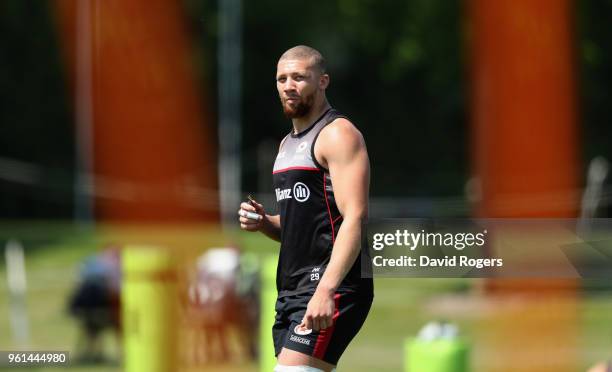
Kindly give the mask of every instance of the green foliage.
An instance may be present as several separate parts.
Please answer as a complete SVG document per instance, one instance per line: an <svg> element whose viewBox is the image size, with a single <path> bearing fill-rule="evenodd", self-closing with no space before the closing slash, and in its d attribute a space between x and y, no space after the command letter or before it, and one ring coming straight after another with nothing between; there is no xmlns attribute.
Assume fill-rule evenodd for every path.
<svg viewBox="0 0 612 372"><path fill-rule="evenodd" d="M611 87L612 75L612 30L609 25L612 14L612 1L589 1L583 0L577 2L577 42L576 49L577 53L580 112L580 121L583 138L583 156L586 163L596 156L604 156L612 162L612 147L609 142L612 137L612 127L610 123L612 116L612 91Z"/></svg>
<svg viewBox="0 0 612 372"><path fill-rule="evenodd" d="M364 133L372 161L372 194L377 195L460 195L466 175L466 148L465 109L461 33L461 3L457 1L431 1L421 0L408 2L363 0L359 1L344 0L302 3L289 2L280 7L276 1L245 2L244 63L245 90L244 115L245 164L256 157L256 143L265 138L282 138L290 129L290 122L282 117L273 78L277 59L283 51L296 44L308 44L320 50L328 61L331 78L328 96L333 106L346 113ZM245 188L255 189L255 166L246 169Z"/></svg>
<svg viewBox="0 0 612 372"><path fill-rule="evenodd" d="M332 105L348 115L364 133L372 161L372 196L414 196L437 197L461 195L469 168L469 152L466 60L464 54L464 2L457 0L339 0L281 3L275 0L243 1L243 104L235 109L243 112L243 189L256 190L258 186L257 147L266 140L279 141L290 129L290 122L282 116L274 83L276 60L285 49L298 44L308 44L322 51L328 60L331 79L328 95ZM0 157L36 163L46 171L36 187L0 179L0 217L68 217L72 213L74 158L73 100L51 2L31 0L4 0L0 7ZM576 3L576 26L575 31L579 110L584 162L599 154L612 160L611 127L612 35L609 20L612 13L612 1L582 1ZM193 62L197 69L210 123L216 123L217 93L217 46L219 18L217 1L183 0L187 25L195 47ZM271 144L269 152L277 149Z"/></svg>
<svg viewBox="0 0 612 372"><path fill-rule="evenodd" d="M51 170L62 169L62 172L51 172L51 177L43 173L35 186L25 185L18 182L0 179L0 217L20 217L41 218L70 216L72 199L71 189L74 155L73 121L69 110L68 85L61 61L59 43L48 3L34 0L8 0L0 2L0 121L0 157L38 164L44 169Z"/></svg>

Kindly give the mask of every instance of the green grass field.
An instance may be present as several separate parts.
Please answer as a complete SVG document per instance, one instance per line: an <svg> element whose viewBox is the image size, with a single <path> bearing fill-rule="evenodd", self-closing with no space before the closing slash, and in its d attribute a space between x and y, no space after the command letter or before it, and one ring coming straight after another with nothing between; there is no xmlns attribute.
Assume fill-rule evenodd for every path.
<svg viewBox="0 0 612 372"><path fill-rule="evenodd" d="M457 323L471 346L473 371L495 371L499 359L511 360L509 355L495 348L496 332L509 330L498 324L506 318L519 317L534 309L532 302L540 303L541 299L527 301L518 299L492 299L481 296L477 279L377 279L375 283L375 302L365 326L345 354L339 366L339 371L363 371L394 372L402 370L403 356L403 342L406 337L414 336L426 322L436 319L444 319ZM196 252L204 250L208 247L231 243L239 245L246 251L264 254L274 252L276 245L256 234L237 233L229 239L209 230L201 228L154 230L140 227L119 230L111 228L81 229L61 224L27 223L0 224L0 236L3 242L10 238L19 238L25 247L28 285L27 302L27 313L30 324L30 341L27 348L33 350L74 350L79 331L66 310L66 299L74 285L82 260L109 242L148 242L153 240L183 247L189 246ZM576 370L584 370L596 360L612 357L612 293L604 290L593 292L583 292L575 300L555 302L538 309L554 320L559 308L568 306L575 322L560 334L569 337L560 345L574 355ZM0 350L11 350L19 347L13 342L9 321L9 306L5 264L2 258L0 268ZM230 364L205 366L192 370L238 372L258 370L256 363L238 359ZM528 350L519 355L515 355L517 359L529 358L533 366L546 365L560 349L548 348L544 350ZM52 371L121 371L120 362L115 362L97 366L74 363L68 368L53 368ZM108 354L119 360L114 335L106 334L104 341ZM541 336L541 332L534 328L532 333L526 332L532 339ZM43 368L20 368L19 371L37 371ZM523 340L515 340L518 351Z"/></svg>

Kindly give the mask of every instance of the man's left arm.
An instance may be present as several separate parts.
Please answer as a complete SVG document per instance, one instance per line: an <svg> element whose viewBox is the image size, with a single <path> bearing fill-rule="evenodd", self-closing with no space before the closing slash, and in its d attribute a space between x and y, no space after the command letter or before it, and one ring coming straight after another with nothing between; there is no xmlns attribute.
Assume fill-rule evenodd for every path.
<svg viewBox="0 0 612 372"><path fill-rule="evenodd" d="M343 218L343 221L335 240L330 261L309 304L302 324L307 328L317 330L326 328L332 325L334 309L334 294L344 278L353 265L360 252L361 227L368 214L368 201L370 172L368 155L362 135L352 124L345 119L338 119L333 123L327 126L320 134L315 147L315 154L320 155L316 158L323 160L322 164L328 168L331 176L336 203Z"/></svg>

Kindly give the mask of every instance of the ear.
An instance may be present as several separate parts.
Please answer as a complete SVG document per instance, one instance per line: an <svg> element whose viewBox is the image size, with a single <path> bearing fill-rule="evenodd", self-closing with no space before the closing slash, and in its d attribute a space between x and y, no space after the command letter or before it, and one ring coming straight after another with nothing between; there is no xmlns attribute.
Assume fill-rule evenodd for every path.
<svg viewBox="0 0 612 372"><path fill-rule="evenodd" d="M319 87L321 90L325 90L328 86L330 81L330 78L328 74L323 74L320 76L319 83Z"/></svg>

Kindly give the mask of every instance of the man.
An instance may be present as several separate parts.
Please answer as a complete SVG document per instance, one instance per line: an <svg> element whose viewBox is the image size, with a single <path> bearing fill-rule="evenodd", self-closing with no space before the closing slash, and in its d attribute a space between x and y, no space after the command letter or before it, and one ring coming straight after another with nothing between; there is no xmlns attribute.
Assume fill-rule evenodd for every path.
<svg viewBox="0 0 612 372"><path fill-rule="evenodd" d="M278 363L274 372L321 371L333 371L341 355L362 326L369 311L373 297L372 279L361 279L360 246L361 225L368 216L369 162L365 144L362 135L348 119L330 107L325 95L330 79L325 70L325 61L319 52L307 46L297 46L286 51L278 61L276 79L279 96L285 115L292 120L293 130L281 141L273 172L274 187L280 215L266 215L262 205L254 201L242 203L239 211L241 228L248 231L260 231L271 238L281 242L277 279L278 296L273 336Z"/></svg>
<svg viewBox="0 0 612 372"><path fill-rule="evenodd" d="M103 339L103 332L107 329L113 330L119 342L121 335L120 308L121 272L120 252L118 246L110 245L100 253L87 258L83 265L80 275L79 282L70 297L68 307L70 312L79 322L81 326L78 345L81 354L78 358L84 362L101 363L107 359L104 354Z"/></svg>

